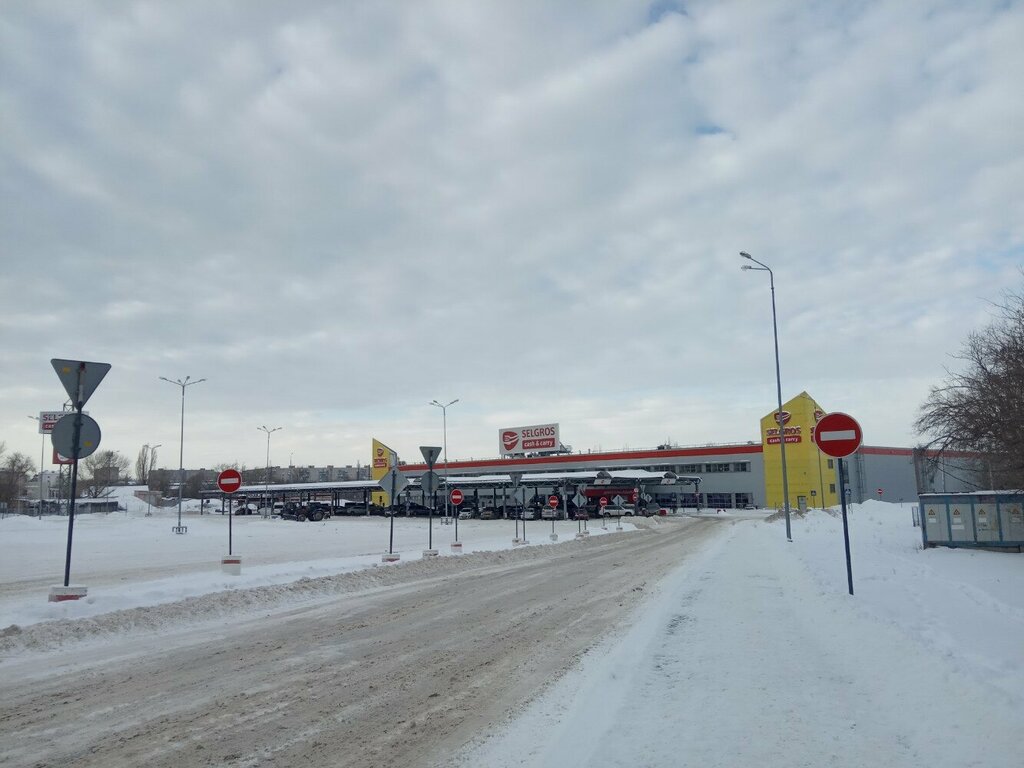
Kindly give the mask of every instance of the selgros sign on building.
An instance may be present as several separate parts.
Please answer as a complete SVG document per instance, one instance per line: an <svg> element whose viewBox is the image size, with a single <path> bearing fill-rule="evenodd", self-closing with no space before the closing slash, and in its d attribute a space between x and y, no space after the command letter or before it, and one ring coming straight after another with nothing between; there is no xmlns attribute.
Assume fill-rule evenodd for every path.
<svg viewBox="0 0 1024 768"><path fill-rule="evenodd" d="M505 428L499 430L499 451L501 455L520 455L540 451L551 451L558 450L560 446L559 433L559 425L556 423L521 427Z"/></svg>

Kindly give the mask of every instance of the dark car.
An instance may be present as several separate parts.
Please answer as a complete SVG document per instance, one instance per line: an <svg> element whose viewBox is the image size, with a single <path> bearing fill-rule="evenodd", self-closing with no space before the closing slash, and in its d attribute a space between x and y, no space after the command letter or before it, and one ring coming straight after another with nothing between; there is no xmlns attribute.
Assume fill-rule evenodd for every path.
<svg viewBox="0 0 1024 768"><path fill-rule="evenodd" d="M292 502L286 502L279 516L283 519L288 519L303 522L310 520L316 522L321 521L332 516L332 511L330 505L322 502L306 502L302 503Z"/></svg>

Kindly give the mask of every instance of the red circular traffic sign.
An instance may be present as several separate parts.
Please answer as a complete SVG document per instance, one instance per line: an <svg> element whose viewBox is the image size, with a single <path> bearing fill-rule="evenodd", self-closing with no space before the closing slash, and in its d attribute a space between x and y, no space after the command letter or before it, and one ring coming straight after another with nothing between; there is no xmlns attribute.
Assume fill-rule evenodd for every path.
<svg viewBox="0 0 1024 768"><path fill-rule="evenodd" d="M608 497L602 496L599 500L599 505L602 507L606 507L609 502L607 498Z"/></svg>
<svg viewBox="0 0 1024 768"><path fill-rule="evenodd" d="M883 494L883 490L882 488L878 488L877 490L877 494L880 498Z"/></svg>
<svg viewBox="0 0 1024 768"><path fill-rule="evenodd" d="M555 495L550 495L548 499L548 504L552 509L557 508L559 501L558 497Z"/></svg>
<svg viewBox="0 0 1024 768"><path fill-rule="evenodd" d="M464 495L461 490L456 488L451 491L450 495L450 499L451 503L457 506L461 504L464 499Z"/></svg>
<svg viewBox="0 0 1024 768"><path fill-rule="evenodd" d="M854 453L861 444L863 436L861 428L855 419L847 414L839 412L826 414L815 426L814 440L819 449L825 454L834 458L844 458Z"/></svg>
<svg viewBox="0 0 1024 768"><path fill-rule="evenodd" d="M228 468L224 470L218 475L217 484L221 491L228 494L235 493L241 487L242 479L241 475L238 470Z"/></svg>

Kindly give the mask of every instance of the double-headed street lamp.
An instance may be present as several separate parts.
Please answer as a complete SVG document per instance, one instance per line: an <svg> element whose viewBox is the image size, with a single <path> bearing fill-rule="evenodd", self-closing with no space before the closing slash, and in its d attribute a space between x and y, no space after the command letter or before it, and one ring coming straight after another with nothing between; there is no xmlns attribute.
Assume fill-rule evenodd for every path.
<svg viewBox="0 0 1024 768"><path fill-rule="evenodd" d="M445 510L446 516L450 515L449 510L450 490L447 486L448 474L447 455L446 432L446 412L447 408L460 401L457 398L444 405L435 399L428 404L432 406L438 407L442 410L443 420L443 441L444 463L445 495ZM457 521L456 523L456 531L457 529Z"/></svg>
<svg viewBox="0 0 1024 768"><path fill-rule="evenodd" d="M269 508L268 517L273 513L273 506L270 500L269 495L270 463L270 438L271 434L284 428L282 427L269 428L264 425L257 428L257 429L266 433L267 437L266 469L265 482L265 508Z"/></svg>
<svg viewBox="0 0 1024 768"><path fill-rule="evenodd" d="M165 377L158 377L162 380L180 387L181 389L181 423L180 440L179 463L179 488L178 511L178 524L171 530L175 533L182 534L187 532L187 528L182 526L181 520L182 514L182 504L183 490L185 479L183 464L183 439L184 423L185 391L187 387L196 384L206 381L205 377L198 380L191 381L190 376L186 376L184 380L171 380Z"/></svg>
<svg viewBox="0 0 1024 768"><path fill-rule="evenodd" d="M792 541L790 516L790 504L788 488L788 479L785 443L785 430L783 417L781 383L778 340L775 297L774 279L772 270L765 264L753 258L749 253L741 252L740 256L760 266L742 265L741 269L746 270L765 271L769 272L771 293L776 374L777 387L778 409L775 418L779 432L779 440L781 455L781 464L787 541Z"/></svg>

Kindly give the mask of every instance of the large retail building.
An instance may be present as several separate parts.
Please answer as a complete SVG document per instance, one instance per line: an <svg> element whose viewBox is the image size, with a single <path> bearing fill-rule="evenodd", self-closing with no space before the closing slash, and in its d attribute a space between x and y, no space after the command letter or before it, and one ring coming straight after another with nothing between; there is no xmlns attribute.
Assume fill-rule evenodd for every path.
<svg viewBox="0 0 1024 768"><path fill-rule="evenodd" d="M791 508L833 506L840 502L836 462L821 453L813 440L814 425L827 412L804 391L784 404L780 426L774 409L760 420L760 440L741 444L713 444L691 447L663 446L655 450L573 453L546 455L509 456L493 459L448 462L446 471L451 479L493 478L497 486L501 477L517 472L536 479L532 484L539 494L545 492L542 478L550 477L549 491L559 493L560 477L570 478L576 473L645 470L652 475L636 474L638 488L663 500L689 506L741 508L749 504L759 507L783 507L781 448L784 439ZM873 499L899 501L916 499L917 492L968 490L972 480L968 457L960 456L951 464L924 460L923 453L910 448L864 445L846 461L848 498L855 503ZM391 468L395 456L384 444L373 441L373 479L379 479ZM401 473L412 480L428 469L423 463L411 463L399 465ZM676 487L665 486L658 478L666 473L681 477ZM387 494L375 493L375 503L387 504Z"/></svg>

